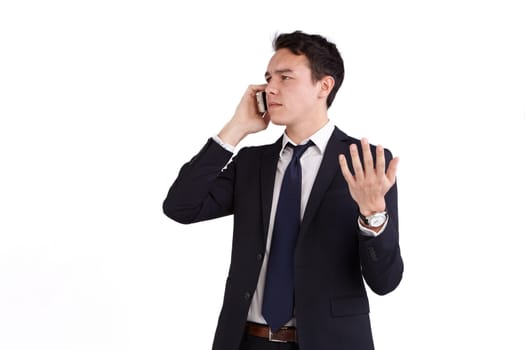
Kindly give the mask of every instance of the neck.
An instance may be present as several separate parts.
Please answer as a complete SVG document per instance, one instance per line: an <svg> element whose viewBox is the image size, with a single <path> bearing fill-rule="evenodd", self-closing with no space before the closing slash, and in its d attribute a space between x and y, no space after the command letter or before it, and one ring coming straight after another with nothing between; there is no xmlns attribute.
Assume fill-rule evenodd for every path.
<svg viewBox="0 0 525 350"><path fill-rule="evenodd" d="M287 135L295 144L299 144L303 141L309 138L327 124L329 120L326 114L322 118L310 119L304 121L298 124L288 125L287 126L285 131Z"/></svg>

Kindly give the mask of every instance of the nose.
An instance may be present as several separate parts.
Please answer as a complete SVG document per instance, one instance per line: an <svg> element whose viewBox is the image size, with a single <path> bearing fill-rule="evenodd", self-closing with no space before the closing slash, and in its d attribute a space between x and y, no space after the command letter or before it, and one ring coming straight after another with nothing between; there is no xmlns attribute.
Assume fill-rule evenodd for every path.
<svg viewBox="0 0 525 350"><path fill-rule="evenodd" d="M272 82L268 83L265 89L265 91L267 94L276 95L278 92L277 88L272 85L271 83Z"/></svg>

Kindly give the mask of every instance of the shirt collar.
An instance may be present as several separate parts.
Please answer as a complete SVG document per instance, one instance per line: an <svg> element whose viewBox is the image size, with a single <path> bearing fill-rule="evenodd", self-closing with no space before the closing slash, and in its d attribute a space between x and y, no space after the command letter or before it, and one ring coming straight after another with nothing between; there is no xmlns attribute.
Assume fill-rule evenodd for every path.
<svg viewBox="0 0 525 350"><path fill-rule="evenodd" d="M322 156L326 148L328 142L334 130L335 126L330 119L324 126L308 138L302 141L300 144L306 144L310 139L314 143L315 147ZM280 156L281 156L288 143L296 145L287 135L285 131L283 134L281 150L280 151Z"/></svg>

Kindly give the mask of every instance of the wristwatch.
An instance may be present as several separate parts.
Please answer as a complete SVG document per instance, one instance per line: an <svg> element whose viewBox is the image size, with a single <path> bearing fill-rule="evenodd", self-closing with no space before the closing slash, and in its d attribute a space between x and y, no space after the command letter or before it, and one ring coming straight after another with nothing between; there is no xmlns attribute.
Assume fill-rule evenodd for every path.
<svg viewBox="0 0 525 350"><path fill-rule="evenodd" d="M374 227L374 228L382 226L386 221L388 217L388 213L385 211L381 212L375 213L374 214L367 216L360 214L360 217L363 222L366 226Z"/></svg>

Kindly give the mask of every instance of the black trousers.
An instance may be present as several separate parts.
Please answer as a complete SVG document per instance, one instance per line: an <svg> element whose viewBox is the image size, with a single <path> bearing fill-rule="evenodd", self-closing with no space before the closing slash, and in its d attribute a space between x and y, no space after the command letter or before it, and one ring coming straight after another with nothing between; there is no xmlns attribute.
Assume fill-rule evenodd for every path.
<svg viewBox="0 0 525 350"><path fill-rule="evenodd" d="M267 339L250 335L245 334L239 350L299 350L298 344L290 342L288 343L272 342Z"/></svg>

